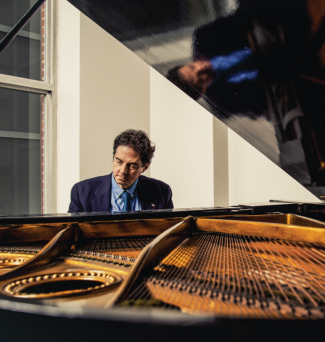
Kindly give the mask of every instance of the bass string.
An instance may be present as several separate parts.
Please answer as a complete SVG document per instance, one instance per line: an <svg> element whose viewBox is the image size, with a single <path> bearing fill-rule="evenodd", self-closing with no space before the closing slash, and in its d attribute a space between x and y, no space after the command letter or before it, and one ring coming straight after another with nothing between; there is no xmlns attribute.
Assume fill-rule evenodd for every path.
<svg viewBox="0 0 325 342"><path fill-rule="evenodd" d="M311 296L304 290L299 281L295 282L293 275L289 270L287 266L280 260L281 256L280 256L272 249L270 245L264 242L263 239L260 239L260 244L264 246L278 262L278 264L273 263L276 268L276 272L279 277L285 285L286 285L290 288L291 292L297 299L300 303L302 305L304 305L304 301L302 297L301 297L292 283L294 282L299 289L304 293L315 306L319 306L317 304ZM272 261L271 257L270 260Z"/></svg>
<svg viewBox="0 0 325 342"><path fill-rule="evenodd" d="M324 296L319 292L310 280L313 280L319 287L321 290L325 291L324 285L314 277L313 274L308 271L309 266L295 253L293 253L291 249L287 248L285 245L280 242L276 243L273 241L271 241L272 245L277 251L278 255L284 254L288 263L293 272L291 274L297 274L299 270L301 271L303 278L301 276L297 277L296 275L296 282L302 291L310 300L315 306L319 306L305 289L305 287L310 288L318 297L324 304L325 301ZM302 286L303 281L307 285ZM294 266L293 261L294 261L296 267Z"/></svg>
<svg viewBox="0 0 325 342"><path fill-rule="evenodd" d="M254 294L255 298L256 316L260 315L265 318L280 318L278 314L270 311L265 299L265 295L260 281L256 273L254 268L253 263L254 262L259 266L254 255L251 250L249 244L243 240L240 244L238 241L241 237L237 235L234 235L234 241L236 241L238 247L237 252L241 246L242 253L236 253L236 257L240 257L246 273L246 277L244 277L244 281L248 283L251 281L253 284L255 293ZM240 279L238 279L239 283L238 290L239 288L239 296L241 293ZM243 308L247 307L241 302L241 307ZM252 255L253 259L249 256Z"/></svg>

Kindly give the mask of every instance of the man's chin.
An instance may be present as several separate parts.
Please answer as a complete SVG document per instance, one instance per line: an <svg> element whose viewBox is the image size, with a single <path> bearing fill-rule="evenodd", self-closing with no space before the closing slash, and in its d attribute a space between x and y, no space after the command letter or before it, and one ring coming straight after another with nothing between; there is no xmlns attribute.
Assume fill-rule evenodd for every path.
<svg viewBox="0 0 325 342"><path fill-rule="evenodd" d="M125 189L128 187L128 181L124 180L119 180L115 182L122 188Z"/></svg>

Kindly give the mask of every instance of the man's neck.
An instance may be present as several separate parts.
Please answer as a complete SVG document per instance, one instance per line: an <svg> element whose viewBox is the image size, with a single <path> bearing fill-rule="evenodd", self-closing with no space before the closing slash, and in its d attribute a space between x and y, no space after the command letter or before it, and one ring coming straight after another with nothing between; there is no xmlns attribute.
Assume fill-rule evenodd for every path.
<svg viewBox="0 0 325 342"><path fill-rule="evenodd" d="M126 191L132 188L135 183L137 183L138 179L138 177L132 184L131 186L130 184L130 186L126 188L125 186L125 188L117 183L113 174L112 173L114 180L115 184L120 188Z"/></svg>

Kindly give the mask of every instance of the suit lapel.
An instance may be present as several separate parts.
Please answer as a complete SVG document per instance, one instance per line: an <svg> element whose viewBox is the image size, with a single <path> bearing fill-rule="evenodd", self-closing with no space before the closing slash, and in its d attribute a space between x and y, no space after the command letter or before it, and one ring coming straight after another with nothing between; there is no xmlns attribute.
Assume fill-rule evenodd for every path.
<svg viewBox="0 0 325 342"><path fill-rule="evenodd" d="M96 212L110 211L111 201L111 181L112 173L104 177L102 181L98 187L95 193L97 197L91 201L92 203L93 211Z"/></svg>
<svg viewBox="0 0 325 342"><path fill-rule="evenodd" d="M143 179L141 175L138 179L137 192L138 199L141 205L141 210L145 210L156 209L156 203L152 201L152 197L151 194L150 189L147 188L145 183L144 178Z"/></svg>
<svg viewBox="0 0 325 342"><path fill-rule="evenodd" d="M95 193L97 197L91 201L93 210L95 212L99 212L110 211L111 203L111 185L112 187L111 181L112 173L103 178L102 182L98 187ZM145 180L140 176L138 180L137 193L138 199L141 205L141 210L157 209L157 203L152 199L152 195L150 189L146 187Z"/></svg>

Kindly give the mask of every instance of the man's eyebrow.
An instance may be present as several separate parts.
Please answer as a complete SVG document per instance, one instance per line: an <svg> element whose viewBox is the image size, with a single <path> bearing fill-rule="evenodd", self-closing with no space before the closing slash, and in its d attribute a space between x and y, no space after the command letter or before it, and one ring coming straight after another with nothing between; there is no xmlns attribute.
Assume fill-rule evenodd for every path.
<svg viewBox="0 0 325 342"><path fill-rule="evenodd" d="M132 163L128 163L128 165L139 165L139 163L134 162ZM122 162L123 161L119 158L115 156L115 157L117 160Z"/></svg>

